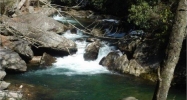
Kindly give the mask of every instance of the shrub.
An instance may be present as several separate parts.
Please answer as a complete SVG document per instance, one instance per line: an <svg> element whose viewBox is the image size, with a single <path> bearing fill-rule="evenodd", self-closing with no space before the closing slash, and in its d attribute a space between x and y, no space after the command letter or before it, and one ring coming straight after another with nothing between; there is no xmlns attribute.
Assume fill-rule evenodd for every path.
<svg viewBox="0 0 187 100"><path fill-rule="evenodd" d="M139 2L136 4L132 4L128 11L129 11L128 20L128 21L133 23L143 29L146 29L148 31L156 31L161 33L165 33L172 24L173 14L170 10L170 8L169 6L162 3L150 2L143 1L141 0L141 2Z"/></svg>

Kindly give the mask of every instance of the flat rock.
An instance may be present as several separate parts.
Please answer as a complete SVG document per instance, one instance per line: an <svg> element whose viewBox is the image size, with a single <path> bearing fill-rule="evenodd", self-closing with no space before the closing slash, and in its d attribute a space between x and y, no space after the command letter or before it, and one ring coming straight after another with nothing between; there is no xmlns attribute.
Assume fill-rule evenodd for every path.
<svg viewBox="0 0 187 100"><path fill-rule="evenodd" d="M67 39L64 37L57 34L55 33L60 33L65 31L66 30L66 26L58 22L51 18L41 14L29 14L25 15L19 16L12 18L3 17L3 23L5 23L12 28L17 31L17 35L20 35L25 37L28 41L36 44L37 45L41 48L47 48L60 51L67 52L73 52L77 51L76 44L71 40Z"/></svg>

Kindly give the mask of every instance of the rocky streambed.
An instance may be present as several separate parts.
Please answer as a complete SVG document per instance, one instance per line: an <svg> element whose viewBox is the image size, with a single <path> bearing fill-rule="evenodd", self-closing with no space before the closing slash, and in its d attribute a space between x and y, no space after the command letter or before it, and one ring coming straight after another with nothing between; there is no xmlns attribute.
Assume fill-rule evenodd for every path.
<svg viewBox="0 0 187 100"><path fill-rule="evenodd" d="M27 75L35 76L42 75L46 73L52 78L58 77L56 78L61 78L57 76L53 77L49 75L58 74L65 74L67 79L69 79L68 75L79 75L85 75L117 72L123 74L127 73L136 76L140 76L153 81L157 80L156 70L163 58L164 52L157 47L156 40L149 38L152 38L141 30L121 31L123 30L115 31L120 27L122 27L118 18L111 16L100 16L95 14L91 11L83 11L81 10L77 11L73 9L69 10L66 13L54 14L57 10L50 8L43 7L39 9L31 10L30 13L23 13L20 15L9 17L5 16L1 16L2 28L2 34L0 35L1 41L0 51L1 55L0 60L1 65L0 68L0 77L1 81L0 88L0 93L2 98L6 97L11 98L21 98L23 95L19 90L23 88L23 84L16 85L17 91L12 91L6 90L10 84L4 81L4 77L6 76L6 72L16 73L19 72L23 73L23 77L20 73L21 80L27 81ZM27 67L29 63L35 63L38 67L43 68L50 66L55 68L48 68L45 70L41 70L34 72L27 72ZM54 65L55 59L57 59L57 62ZM79 23L84 21L83 25ZM53 58L58 56L62 58ZM62 64L57 65L59 64L57 63L62 62ZM75 67L74 65L79 66L81 67ZM63 81L59 83L64 84ZM32 84L27 86L29 88ZM26 92L27 95L31 93ZM55 15L49 18L53 14ZM77 22L79 18L80 22ZM112 25L115 28L111 28ZM62 61L58 61L58 60L62 59ZM10 75L9 77L14 77ZM37 79L44 80L39 78ZM47 77L43 77L44 79Z"/></svg>

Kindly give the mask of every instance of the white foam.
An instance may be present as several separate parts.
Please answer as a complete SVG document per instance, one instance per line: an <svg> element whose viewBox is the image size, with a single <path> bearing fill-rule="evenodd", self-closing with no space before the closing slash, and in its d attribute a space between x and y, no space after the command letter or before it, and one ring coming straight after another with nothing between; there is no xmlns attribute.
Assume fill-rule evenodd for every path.
<svg viewBox="0 0 187 100"><path fill-rule="evenodd" d="M65 23L69 22L67 23L78 23L74 20L63 16L56 15L52 17L54 18L52 19L58 20L56 21L60 21L64 23Z"/></svg>
<svg viewBox="0 0 187 100"><path fill-rule="evenodd" d="M111 47L110 47L104 43L103 42L104 46L100 49L98 59L94 61L85 61L83 57L84 51L87 44L87 42L79 42L77 41L76 43L79 49L78 50L76 54L68 56L61 58L62 57L57 58L57 62L52 65L54 66L48 69L40 70L35 71L34 73L38 75L46 75L44 74L53 75L65 75L69 76L76 75L90 75L106 73L111 73L107 68L100 65L99 66L99 61L110 52L114 49Z"/></svg>
<svg viewBox="0 0 187 100"><path fill-rule="evenodd" d="M84 34L80 31L78 29L76 34L73 34L69 31L71 30L68 30L62 35L68 39L74 40L79 38L88 37L84 35L82 35Z"/></svg>
<svg viewBox="0 0 187 100"><path fill-rule="evenodd" d="M106 45L100 49L99 54L99 56L97 60L93 61L85 61L83 57L85 47L87 43L85 42L76 42L78 46L78 48L79 48L77 53L71 56L69 56L62 58L57 58L57 62L53 64L55 65L53 66L56 66L56 68L62 68L67 69L70 71L62 74L72 75L81 74L81 75L84 74L90 75L91 74L108 73L109 73L108 69L100 65L99 64L100 59L102 59L102 57L107 55L111 50L111 48L110 47Z"/></svg>

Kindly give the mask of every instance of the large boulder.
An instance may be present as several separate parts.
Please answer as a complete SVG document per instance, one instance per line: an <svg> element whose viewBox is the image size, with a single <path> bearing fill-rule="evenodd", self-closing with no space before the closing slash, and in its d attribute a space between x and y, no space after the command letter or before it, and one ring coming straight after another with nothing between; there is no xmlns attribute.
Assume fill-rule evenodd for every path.
<svg viewBox="0 0 187 100"><path fill-rule="evenodd" d="M0 90L0 100L18 100L22 99L23 95L21 92L22 91L12 91L4 90Z"/></svg>
<svg viewBox="0 0 187 100"><path fill-rule="evenodd" d="M1 80L6 76L6 72L1 70L0 71L0 80Z"/></svg>
<svg viewBox="0 0 187 100"><path fill-rule="evenodd" d="M24 58L31 59L33 56L33 52L31 48L32 47L30 47L28 42L17 38L13 36L6 36L0 35L1 40L0 43L1 43L3 47L7 47L23 56Z"/></svg>
<svg viewBox="0 0 187 100"><path fill-rule="evenodd" d="M138 44L133 54L133 58L142 66L146 67L147 66L154 69L157 69L160 64L160 63L163 59L164 51L160 49L159 48L157 42L153 41L143 41L145 42L140 42L139 45Z"/></svg>
<svg viewBox="0 0 187 100"><path fill-rule="evenodd" d="M126 55L124 54L123 56L119 57L114 61L114 65L115 69L121 72L122 72L126 71L124 70L127 69L129 62L129 60L128 60Z"/></svg>
<svg viewBox="0 0 187 100"><path fill-rule="evenodd" d="M25 61L23 61L19 55L15 52L7 48L6 49L2 47L0 47L0 56L1 54L0 59L0 63L3 69L5 68L6 69L18 71L22 71L20 72L26 71L27 67Z"/></svg>
<svg viewBox="0 0 187 100"><path fill-rule="evenodd" d="M114 65L114 61L120 56L117 52L111 52L105 57L103 57L99 63L100 65L105 66L109 69L111 70L115 70L116 69Z"/></svg>
<svg viewBox="0 0 187 100"><path fill-rule="evenodd" d="M132 39L127 41L122 41L122 40L118 42L118 47L120 51L125 52L126 56L127 54L128 59L131 59L133 56L133 54L136 49L136 48L140 42L140 39L135 39L137 40Z"/></svg>
<svg viewBox="0 0 187 100"><path fill-rule="evenodd" d="M34 11L33 13L38 13L43 15L50 16L56 13L58 11L54 8L44 7L40 7L40 8Z"/></svg>
<svg viewBox="0 0 187 100"><path fill-rule="evenodd" d="M97 41L93 42L87 45L86 50L85 48L84 59L87 60L96 60L98 56L99 50L101 46L100 41Z"/></svg>
<svg viewBox="0 0 187 100"><path fill-rule="evenodd" d="M67 27L62 24L49 17L45 16L41 14L26 14L28 15L17 16L19 17L11 18L3 17L3 23L6 23L7 26L9 26L15 30L16 34L16 35L20 35L28 41L32 43L41 48L46 48L50 49L64 52L69 53L74 52L77 50L76 45L72 40L67 39L64 37L57 34L55 33L60 33L65 31Z"/></svg>
<svg viewBox="0 0 187 100"><path fill-rule="evenodd" d="M30 33L31 32L35 32L35 31L31 29L35 29L37 31L48 31L52 32L57 33L63 32L67 30L67 27L65 25L58 22L53 19L54 18L48 17L42 14L35 13L33 14L27 14L19 16L12 18L8 18L5 16L3 16L3 22L7 24L9 26L15 29L20 32L21 35L26 35Z"/></svg>
<svg viewBox="0 0 187 100"><path fill-rule="evenodd" d="M0 90L2 90L7 89L10 84L11 83L8 83L4 81L0 81Z"/></svg>
<svg viewBox="0 0 187 100"><path fill-rule="evenodd" d="M128 73L132 75L138 76L144 73L147 73L148 71L147 72L148 68L146 67L142 67L139 63L138 64L136 60L132 59L129 61L129 62L128 66L123 69L124 74L125 73Z"/></svg>

